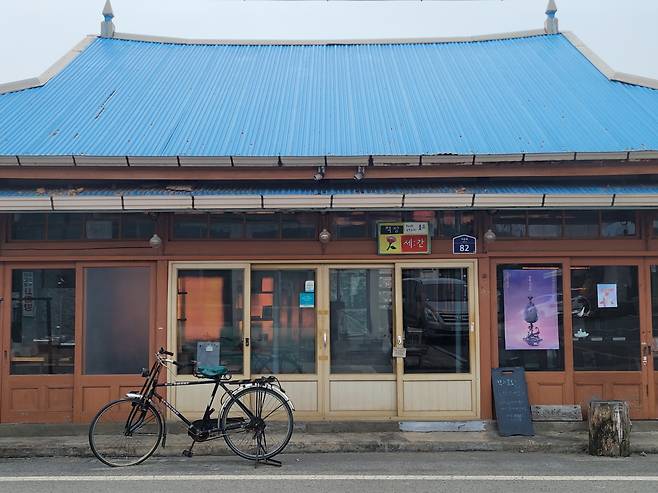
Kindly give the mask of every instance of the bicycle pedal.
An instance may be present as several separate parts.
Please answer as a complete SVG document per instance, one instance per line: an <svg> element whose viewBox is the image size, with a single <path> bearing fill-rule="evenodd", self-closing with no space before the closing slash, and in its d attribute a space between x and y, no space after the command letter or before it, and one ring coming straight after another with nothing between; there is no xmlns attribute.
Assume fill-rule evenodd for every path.
<svg viewBox="0 0 658 493"><path fill-rule="evenodd" d="M193 456L193 452L189 450L183 450L182 455L186 457L191 458Z"/></svg>

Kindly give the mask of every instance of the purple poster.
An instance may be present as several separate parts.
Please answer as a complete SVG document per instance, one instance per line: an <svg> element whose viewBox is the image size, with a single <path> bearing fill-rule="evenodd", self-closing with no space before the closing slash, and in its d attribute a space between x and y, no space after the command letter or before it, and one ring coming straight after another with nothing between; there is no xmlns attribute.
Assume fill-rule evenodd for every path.
<svg viewBox="0 0 658 493"><path fill-rule="evenodd" d="M505 349L510 350L538 350L559 349L557 291L557 280L560 270L551 268L540 269L503 269L504 322L505 326Z"/></svg>

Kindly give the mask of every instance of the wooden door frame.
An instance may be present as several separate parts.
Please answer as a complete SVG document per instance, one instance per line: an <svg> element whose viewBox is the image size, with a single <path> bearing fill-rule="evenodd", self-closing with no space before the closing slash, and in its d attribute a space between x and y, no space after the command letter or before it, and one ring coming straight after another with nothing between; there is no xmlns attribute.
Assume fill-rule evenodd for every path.
<svg viewBox="0 0 658 493"><path fill-rule="evenodd" d="M525 373L529 385L538 384L542 382L563 386L562 397L564 402L575 402L575 389L574 380L572 326L571 312L570 279L571 262L569 257L556 255L541 257L523 257L512 259L508 257L493 257L490 262L491 298L490 309L490 344L492 369L500 366L499 355L499 335L498 331L499 309L497 300L498 280L498 267L502 265L532 265L549 267L553 266L559 266L562 272L563 330L564 369L560 371L529 371Z"/></svg>
<svg viewBox="0 0 658 493"><path fill-rule="evenodd" d="M490 262L491 295L490 318L492 324L490 333L491 339L491 360L493 368L499 365L498 344L498 309L496 297L497 285L497 266L502 265L562 265L563 315L564 371L539 371L526 373L529 385L541 379L555 383L562 383L564 387L563 397L565 402L572 403L576 402L576 386L578 378L608 374L613 375L617 374L624 379L630 378L635 372L575 371L574 364L571 308L571 268L580 266L585 267L610 266L637 266L638 298L638 313L641 343L646 342L647 333L650 329L650 285L648 281L648 267L650 259L626 256L615 256L587 257L581 252L555 252L555 255L544 255L540 257L525 257L512 259L508 256L499 256L493 253ZM642 414L646 417L654 414L650 407L655 400L651 400L652 390L649 379L648 370L640 368L640 384L643 394Z"/></svg>
<svg viewBox="0 0 658 493"><path fill-rule="evenodd" d="M86 301L85 268L118 268L145 267L149 268L149 291L148 354L147 365L152 364L156 350L155 345L156 335L154 327L156 320L156 307L157 301L156 284L157 266L155 262L142 260L132 261L76 261L76 291L80 294L76 298L76 340L74 378L74 403L73 422L83 422L88 420L89 416L84 414L84 394L83 387L87 381L94 381L104 385L115 385L118 379L124 380L126 387L137 388L144 382L136 367L135 374L86 375L84 371L85 365L85 359L84 352L86 335L85 330L85 305Z"/></svg>
<svg viewBox="0 0 658 493"><path fill-rule="evenodd" d="M76 276L75 297L75 304L78 305L78 293L77 278L75 262L55 261L28 262L16 261L4 262L0 267L0 273L2 281L2 300L4 301L0 315L1 323L0 332L1 336L0 345L2 364L0 368L0 391L9 393L10 387L9 379L14 378L25 380L47 378L51 375L11 375L11 345L12 274L13 270L32 270L65 269L73 270ZM63 380L66 378L70 379L73 395L75 392L74 375L77 362L75 353L77 347L74 351L74 373L52 375ZM8 419L7 413L4 409L5 403L9 401L6 394L0 394L1 398L0 413L3 422ZM75 314L74 335L77 339L77 308ZM70 413L73 418L73 401Z"/></svg>
<svg viewBox="0 0 658 493"><path fill-rule="evenodd" d="M330 388L332 382L349 381L395 381L397 388L398 358L393 363L393 371L389 374L377 374L351 373L331 374L331 334L330 305L331 281L330 270L335 269L339 270L360 269L383 269L387 268L391 270L392 289L392 309L393 313L391 330L392 344L394 344L396 335L395 320L397 310L397 292L395 278L395 260L391 258L384 258L377 261L364 260L337 262L338 261L325 262L322 267L324 273L323 277L325 282L323 289L324 293L323 306L327 316L323 318L325 326L324 332L327 336L327 346L324 351L326 356L323 367L322 378L319 383L323 389L322 415L327 418L340 418L347 419L357 417L375 419L379 417L384 419L399 415L398 401L396 390L396 410L392 412L384 411L332 411Z"/></svg>
<svg viewBox="0 0 658 493"><path fill-rule="evenodd" d="M647 377L647 394L649 401L649 414L650 418L655 419L658 415L658 406L656 393L658 384L658 369L655 365L656 350L653 343L653 318L651 268L652 265L658 266L658 257L644 257L640 275L645 277L646 294L645 315L648 322L642 342L653 348L646 367Z"/></svg>
<svg viewBox="0 0 658 493"><path fill-rule="evenodd" d="M321 337L323 322L329 318L324 311L322 300L328 293L324 283L323 265L318 262L305 262L301 261L292 263L283 261L250 261L249 286L251 291L251 277L254 272L271 270L276 271L299 271L304 270L313 271L315 275L315 282L314 286L315 298L315 361L316 369L314 374L307 374L281 373L275 375L283 382L315 382L317 390L317 412L298 412L306 417L316 418L323 415L323 407L324 391L322 383L323 359L324 352L323 341ZM251 367L249 369L251 377L258 377L264 374L251 373ZM245 352L251 357L252 344ZM250 317L251 306L248 306L248 312Z"/></svg>
<svg viewBox="0 0 658 493"><path fill-rule="evenodd" d="M395 317L395 340L400 336L404 342L404 332L402 296L402 269L417 269L421 268L438 269L448 269L463 268L467 269L468 289L469 343L469 351L470 369L469 373L440 373L404 374L404 358L397 358L398 396L398 418L403 419L415 418L426 419L436 419L437 415L456 416L463 414L465 419L479 419L482 413L481 376L481 343L487 339L480 334L479 290L479 263L476 257L464 257L462 258L430 259L416 259L412 260L396 259L395 266L395 282L397 313ZM404 382L441 381L459 381L469 379L471 383L471 393L472 411L468 413L461 412L427 411L404 412Z"/></svg>
<svg viewBox="0 0 658 493"><path fill-rule="evenodd" d="M243 339L242 343L243 351L243 371L241 375L235 375L236 378L250 378L250 347L246 347L246 341L251 339L250 321L251 293L251 266L249 262L229 261L229 262L206 260L208 261L170 261L168 265L167 324L167 350L173 353L177 359L177 291L178 271L183 270L243 270ZM170 381L193 381L197 378L192 375L178 375L176 367L171 367L167 375ZM175 387L170 387L167 391L167 399L176 406L177 393ZM167 416L172 417L171 411L166 410ZM198 412L202 413L203 409L199 408Z"/></svg>

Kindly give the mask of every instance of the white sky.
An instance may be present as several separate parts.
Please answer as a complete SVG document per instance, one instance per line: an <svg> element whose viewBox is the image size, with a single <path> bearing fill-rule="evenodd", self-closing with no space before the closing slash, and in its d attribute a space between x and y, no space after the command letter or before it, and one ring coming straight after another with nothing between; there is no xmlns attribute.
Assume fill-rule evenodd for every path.
<svg viewBox="0 0 658 493"><path fill-rule="evenodd" d="M117 31L124 32L198 38L321 39L407 37L437 37L489 33L542 28L547 0L399 1L299 1L277 2L214 0L112 0ZM0 83L39 75L87 34L98 34L104 0L0 0ZM658 79L658 0L557 0L560 29L573 31L592 49L616 70Z"/></svg>

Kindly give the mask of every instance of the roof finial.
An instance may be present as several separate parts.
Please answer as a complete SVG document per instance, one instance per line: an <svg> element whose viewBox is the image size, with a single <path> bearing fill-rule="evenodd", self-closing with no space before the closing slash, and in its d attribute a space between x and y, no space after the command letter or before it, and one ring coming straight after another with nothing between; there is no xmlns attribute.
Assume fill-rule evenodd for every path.
<svg viewBox="0 0 658 493"><path fill-rule="evenodd" d="M104 20L101 24L101 37L105 37L110 38L114 36L115 31L115 27L112 21L114 17L112 6L110 0L106 0L102 13Z"/></svg>
<svg viewBox="0 0 658 493"><path fill-rule="evenodd" d="M545 12L547 16L544 27L547 34L557 34L559 31L558 24L558 20L555 16L557 9L556 4L554 0L549 0L547 7Z"/></svg>

